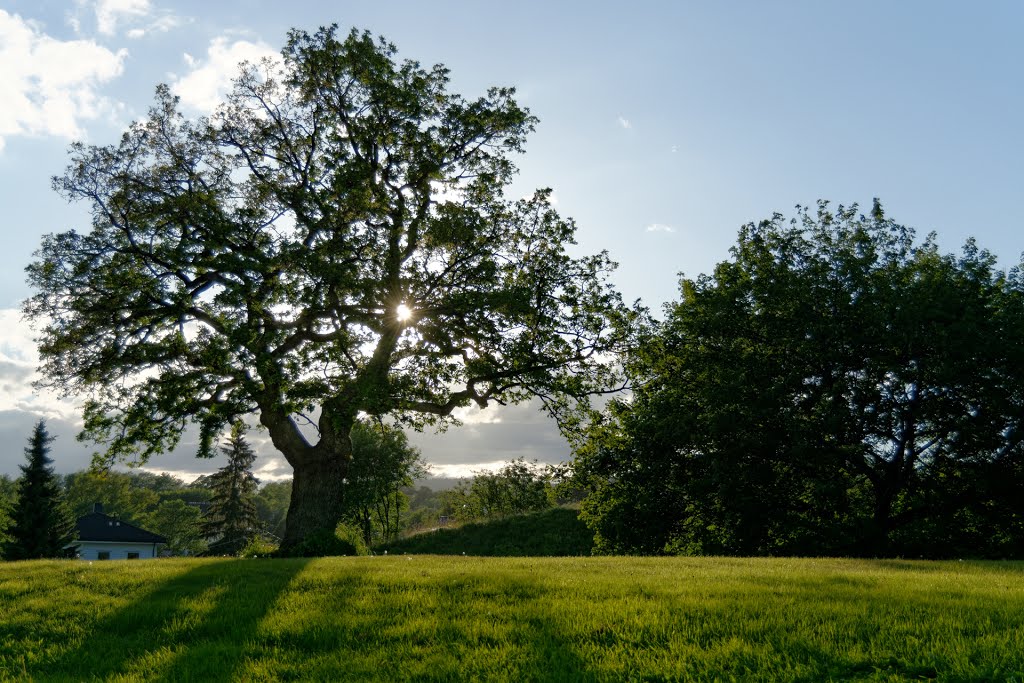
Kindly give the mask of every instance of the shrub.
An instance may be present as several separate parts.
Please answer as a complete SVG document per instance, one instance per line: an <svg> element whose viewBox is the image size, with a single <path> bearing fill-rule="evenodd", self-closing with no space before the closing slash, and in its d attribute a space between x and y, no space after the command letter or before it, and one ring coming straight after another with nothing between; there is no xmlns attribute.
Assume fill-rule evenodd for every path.
<svg viewBox="0 0 1024 683"><path fill-rule="evenodd" d="M262 538L257 537L250 540L248 544L239 551L239 557L248 558L269 557L277 554L278 548L277 544Z"/></svg>
<svg viewBox="0 0 1024 683"><path fill-rule="evenodd" d="M368 555L369 551L358 530L342 522L333 532L320 531L309 535L294 547L285 555L293 557L353 556L360 555ZM278 551L278 556L285 556Z"/></svg>

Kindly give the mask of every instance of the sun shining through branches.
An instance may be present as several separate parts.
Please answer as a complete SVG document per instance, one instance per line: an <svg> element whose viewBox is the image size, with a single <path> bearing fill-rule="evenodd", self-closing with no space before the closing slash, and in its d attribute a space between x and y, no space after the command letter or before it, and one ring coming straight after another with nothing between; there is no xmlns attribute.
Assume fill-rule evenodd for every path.
<svg viewBox="0 0 1024 683"><path fill-rule="evenodd" d="M24 305L27 316L50 322L40 331L44 386L95 395L85 409L82 438L103 444L106 460L139 462L176 446L186 425L199 424L199 455L211 455L216 437L235 419L255 412L275 447L294 469L292 505L282 545L290 553L310 534L333 533L342 512L339 494L348 469L351 431L360 413L392 417L414 427L446 423L457 408L524 401L534 396L557 397L545 407L567 422L586 409L588 396L618 385L617 370L599 359L627 344L633 322L645 313L625 306L609 280L613 264L605 252L577 259L566 252L576 225L555 212L546 189L520 200L505 199L517 156L537 120L515 102L513 88L493 88L472 101L447 90L448 71L397 58L396 47L365 32L340 33L332 26L312 34L292 30L282 56L286 77L267 79L258 66L245 66L221 109L209 118L187 120L169 88L161 85L149 117L131 126L116 147L73 146L70 167L54 186L65 198L90 202L95 220L90 230L46 236L28 275L36 294ZM320 406L319 439L311 444L293 417ZM434 196L438 187L460 189L455 195Z"/></svg>

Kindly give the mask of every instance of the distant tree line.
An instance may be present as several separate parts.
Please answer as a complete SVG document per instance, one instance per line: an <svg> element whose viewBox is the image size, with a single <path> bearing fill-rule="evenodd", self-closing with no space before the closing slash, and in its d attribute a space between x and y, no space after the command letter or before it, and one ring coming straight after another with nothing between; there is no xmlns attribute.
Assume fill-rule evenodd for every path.
<svg viewBox="0 0 1024 683"><path fill-rule="evenodd" d="M74 520L92 511L95 503L103 503L105 513L168 538L167 552L176 555L233 555L244 551L253 541L261 541L259 548L274 548L279 542L291 500L291 480L260 484L251 470L256 456L245 437L242 423L236 423L221 449L227 463L219 470L188 483L172 475L136 470L86 470L65 475L55 475L48 454L50 439L41 421L31 437L22 477L16 480L0 475L0 542L4 559L25 559L62 556L64 545L71 540ZM413 480L427 475L426 465L400 429L379 423L361 422L354 434L354 462L350 471L356 479L341 493L346 514L342 522L363 538L366 546L390 540L417 522L440 514L440 494L422 486L419 491L412 489Z"/></svg>
<svg viewBox="0 0 1024 683"><path fill-rule="evenodd" d="M254 455L238 425L221 448L228 462L216 473L201 476L189 483L171 475L136 470L120 471L86 470L65 475L49 473L53 486L45 508L59 511L59 538L31 557L58 557L71 536L73 520L92 511L95 502L102 502L105 513L168 538L167 553L175 555L230 555L253 551L273 552L290 504L291 481L277 481L260 485L251 472ZM544 510L572 499L564 486L569 481L565 469L514 460L496 472L481 471L445 490L412 483L429 474L417 448L410 446L404 433L395 427L366 422L356 430L354 440L355 461L350 471L363 479L354 481L344 502L346 513L341 525L360 537L367 548L395 540L399 535L468 522L493 520ZM10 520L19 500L21 481L0 475L0 541L6 543L13 528ZM44 431L42 442L35 434L32 448L50 443ZM27 559L10 553L4 559Z"/></svg>
<svg viewBox="0 0 1024 683"><path fill-rule="evenodd" d="M472 478L460 481L455 487L441 494L442 512L448 519L459 522L495 519L544 510L554 506L556 498L550 483L549 470L534 463L529 463L520 458L509 463L496 472L478 471Z"/></svg>
<svg viewBox="0 0 1024 683"><path fill-rule="evenodd" d="M226 554L219 546L222 538L230 539L227 549L232 554L259 535L275 536L287 511L289 482L270 482L259 488L242 471L240 479L253 485L241 491L241 508L254 514L241 518L245 526L245 534L236 534L239 516L230 506L239 502L231 500L228 506L218 505L218 496L235 484L227 474L236 463L231 460L223 470L188 483L174 476L143 471L103 471L87 470L64 475L55 474L48 454L50 438L41 420L32 432L21 477L16 480L0 475L0 546L4 560L62 557L64 546L73 539L74 520L92 511L95 503L103 503L105 513L168 538L167 552L178 555ZM225 450L246 446L240 434L234 432ZM230 525L218 527L227 517Z"/></svg>

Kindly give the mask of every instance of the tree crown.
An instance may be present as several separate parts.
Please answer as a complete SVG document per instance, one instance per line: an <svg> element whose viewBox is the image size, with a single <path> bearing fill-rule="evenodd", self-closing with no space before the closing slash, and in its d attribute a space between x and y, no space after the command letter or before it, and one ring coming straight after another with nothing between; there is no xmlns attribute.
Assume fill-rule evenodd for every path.
<svg viewBox="0 0 1024 683"><path fill-rule="evenodd" d="M536 119L515 102L512 88L494 88L473 101L448 91L448 70L397 59L394 45L355 30L343 37L332 26L315 32L292 31L280 59L244 65L224 104L208 117L186 120L166 85L158 87L155 107L112 147L73 145L71 166L53 184L64 197L92 205L92 230L48 235L27 273L36 293L23 307L28 316L44 321L40 349L45 385L88 395L83 436L107 444L106 457L142 460L174 445L189 420L201 425L200 455L210 456L215 435L238 416L258 411L279 449L336 448L358 414L391 415L413 426L450 418L453 408L541 397L552 411L614 382L614 370L601 357L620 343L610 322L630 315L606 280L613 266L605 253L576 259L567 253L576 226L553 211L547 190L514 202L502 195L515 170L511 155L519 152ZM320 406L320 444L310 445L291 417Z"/></svg>

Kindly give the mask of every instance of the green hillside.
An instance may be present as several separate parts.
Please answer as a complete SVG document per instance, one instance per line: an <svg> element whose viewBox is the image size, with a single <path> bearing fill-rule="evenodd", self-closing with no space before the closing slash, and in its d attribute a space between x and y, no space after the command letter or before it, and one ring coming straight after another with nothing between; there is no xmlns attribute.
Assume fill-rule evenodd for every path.
<svg viewBox="0 0 1024 683"><path fill-rule="evenodd" d="M380 547L377 552L421 554L492 556L568 556L590 555L593 545L593 533L578 518L578 510L566 508L553 508L541 512L485 522L468 524L455 528L444 528L411 536Z"/></svg>
<svg viewBox="0 0 1024 683"><path fill-rule="evenodd" d="M124 562L43 561L0 564L0 680L221 681L342 680L505 681L733 680L782 681L870 680L1019 681L1024 677L1024 563L698 558L493 558L409 555L289 560L184 559Z"/></svg>

